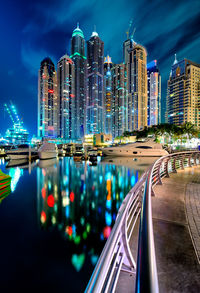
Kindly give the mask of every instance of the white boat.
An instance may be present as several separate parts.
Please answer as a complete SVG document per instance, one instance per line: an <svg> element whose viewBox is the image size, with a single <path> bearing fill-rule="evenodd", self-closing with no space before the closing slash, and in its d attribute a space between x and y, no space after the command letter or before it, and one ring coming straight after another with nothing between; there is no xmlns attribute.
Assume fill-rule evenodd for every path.
<svg viewBox="0 0 200 293"><path fill-rule="evenodd" d="M7 151L6 150L6 154L10 160L14 160L29 159L29 145L27 144L22 144L24 145L20 145L16 147L14 147L12 148ZM37 153L36 149L32 148L30 148L31 156L31 158L33 158L37 157Z"/></svg>
<svg viewBox="0 0 200 293"><path fill-rule="evenodd" d="M146 157L144 156L151 157L158 157L167 155L168 153L167 151L163 149L162 145L151 140L146 140L148 141L141 141L124 145L110 147L102 149L103 155L108 156L117 156L142 157Z"/></svg>
<svg viewBox="0 0 200 293"><path fill-rule="evenodd" d="M47 159L56 158L57 156L57 149L55 145L56 144L50 143L44 143L38 150L38 155L40 159Z"/></svg>

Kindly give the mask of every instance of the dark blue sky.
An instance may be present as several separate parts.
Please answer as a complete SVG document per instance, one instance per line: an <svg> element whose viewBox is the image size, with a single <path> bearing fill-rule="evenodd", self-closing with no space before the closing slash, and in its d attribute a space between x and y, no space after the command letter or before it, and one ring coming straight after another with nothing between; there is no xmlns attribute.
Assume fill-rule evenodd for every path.
<svg viewBox="0 0 200 293"><path fill-rule="evenodd" d="M98 32L105 45L105 55L108 51L115 63L122 62L122 45L126 37L126 32L131 18L136 29L134 40L147 48L148 54L148 62L157 58L162 77L162 84L163 118L164 114L167 81L175 52L178 59L187 58L200 64L200 0L176 0L160 1L141 0L136 1L124 0L59 0L55 1L49 0L38 1L8 0L2 2L0 8L0 20L1 34L0 51L1 57L0 80L0 134L4 135L5 130L12 124L3 108L3 104L12 100L18 109L19 116L23 118L25 127L33 134L37 132L37 75L41 60L48 55L56 63L63 54L70 53L70 41L72 32L78 21L87 41L88 40L95 24Z"/></svg>

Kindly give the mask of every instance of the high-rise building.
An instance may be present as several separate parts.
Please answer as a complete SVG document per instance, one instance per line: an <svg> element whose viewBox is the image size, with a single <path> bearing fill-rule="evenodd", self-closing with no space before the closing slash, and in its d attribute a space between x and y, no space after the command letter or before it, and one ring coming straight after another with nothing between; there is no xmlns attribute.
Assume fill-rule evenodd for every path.
<svg viewBox="0 0 200 293"><path fill-rule="evenodd" d="M112 92L112 72L111 74L112 64L111 58L108 54L107 57L104 58L104 105L105 115L104 113L105 121L105 133L107 134L111 134L112 132L112 105L113 101Z"/></svg>
<svg viewBox="0 0 200 293"><path fill-rule="evenodd" d="M104 102L103 91L104 69L104 43L99 37L98 32L94 31L91 36L91 37L87 42L87 48L88 70L88 87L86 103L86 122L87 134L95 133L102 133L104 130Z"/></svg>
<svg viewBox="0 0 200 293"><path fill-rule="evenodd" d="M134 42L132 38L128 38L128 39L124 41L123 46L123 56L124 62L126 65L129 61L129 52L131 48L132 50L134 43Z"/></svg>
<svg viewBox="0 0 200 293"><path fill-rule="evenodd" d="M57 77L55 67L51 59L47 57L41 63L39 72L38 77L38 137L57 137L57 123L58 115L57 92Z"/></svg>
<svg viewBox="0 0 200 293"><path fill-rule="evenodd" d="M58 137L68 140L69 139L76 139L76 134L74 130L75 128L75 122L76 120L75 111L75 67L73 61L65 54L59 61L57 65L58 81L58 133Z"/></svg>
<svg viewBox="0 0 200 293"><path fill-rule="evenodd" d="M85 45L85 41L84 36L82 31L77 24L77 28L73 31L71 42L71 55L70 57L73 61L75 65L75 118L76 116L73 132L74 132L74 136L78 139L83 137L85 132L85 119L86 87L86 66Z"/></svg>
<svg viewBox="0 0 200 293"><path fill-rule="evenodd" d="M113 85L112 88L113 95L112 112L112 134L113 138L123 135L123 134L127 129L127 78L126 65L122 63L123 64L117 64L113 65L112 72Z"/></svg>
<svg viewBox="0 0 200 293"><path fill-rule="evenodd" d="M147 64L147 69L148 89L148 126L153 125L157 125L162 122L161 121L161 77L159 69L157 65L157 60L154 60Z"/></svg>
<svg viewBox="0 0 200 293"><path fill-rule="evenodd" d="M167 123L179 125L188 122L190 122L196 126L200 128L200 64L197 64L187 59L184 59L178 62L175 54L175 60L172 66L168 82L167 95Z"/></svg>
<svg viewBox="0 0 200 293"><path fill-rule="evenodd" d="M146 66L147 62L147 54L146 50L143 46L133 42L132 47L128 51L127 73L128 93L128 130L130 131L143 129L147 124L147 70Z"/></svg>

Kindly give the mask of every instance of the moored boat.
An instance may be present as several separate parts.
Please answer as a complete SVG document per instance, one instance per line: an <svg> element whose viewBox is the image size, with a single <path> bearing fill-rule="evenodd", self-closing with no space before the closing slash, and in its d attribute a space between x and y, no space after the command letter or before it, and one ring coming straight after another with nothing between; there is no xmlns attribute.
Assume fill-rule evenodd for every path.
<svg viewBox="0 0 200 293"><path fill-rule="evenodd" d="M28 159L29 157L29 152L32 159L37 157L37 150L33 148L29 148L31 147L27 144L23 144L21 145L20 145L13 147L7 151L6 152L6 156L11 160Z"/></svg>
<svg viewBox="0 0 200 293"><path fill-rule="evenodd" d="M55 144L51 143L44 143L38 150L38 155L40 159L47 159L56 158L57 156L57 150Z"/></svg>
<svg viewBox="0 0 200 293"><path fill-rule="evenodd" d="M157 157L167 155L168 153L167 151L163 149L162 145L151 140L148 140L143 142L141 141L129 144L111 147L106 148L102 149L103 155L108 156L123 156L138 157L136 156L142 157L146 157L144 156L151 157Z"/></svg>

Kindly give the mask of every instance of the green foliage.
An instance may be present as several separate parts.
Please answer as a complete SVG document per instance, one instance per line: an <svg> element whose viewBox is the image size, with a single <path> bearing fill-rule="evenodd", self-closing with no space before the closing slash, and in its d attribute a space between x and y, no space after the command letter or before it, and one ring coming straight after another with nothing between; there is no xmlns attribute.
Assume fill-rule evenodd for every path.
<svg viewBox="0 0 200 293"><path fill-rule="evenodd" d="M131 132L125 131L123 135L126 137L133 135L134 135L138 138L145 138L151 135L155 138L156 141L158 141L158 137L160 136L164 137L163 136L168 138L169 141L171 139L176 140L180 139L182 140L185 138L191 139L191 138L200 136L200 132L199 131L190 121L186 123L178 126L178 125L163 123L165 124L154 125L150 127L146 127L142 130L138 131L133 131Z"/></svg>

